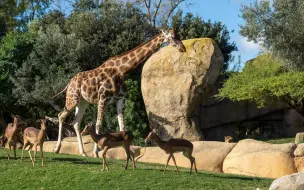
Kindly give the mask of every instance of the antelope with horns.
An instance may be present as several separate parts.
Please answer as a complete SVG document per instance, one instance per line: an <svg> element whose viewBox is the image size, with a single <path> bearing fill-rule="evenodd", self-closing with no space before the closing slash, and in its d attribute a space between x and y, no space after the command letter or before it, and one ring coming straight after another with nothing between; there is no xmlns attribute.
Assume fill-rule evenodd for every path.
<svg viewBox="0 0 304 190"><path fill-rule="evenodd" d="M89 122L85 127L81 133L81 135L91 134L90 135L93 140L101 150L103 150L102 154L103 164L103 169L101 170L105 171L105 166L107 170L109 170L108 165L106 159L106 154L109 149L114 147L123 146L124 149L127 156L125 167L126 170L128 166L128 162L132 157L133 169L135 168L134 154L130 150L130 145L132 144L133 140L133 136L131 132L129 131L122 131L113 133L97 134L96 135L95 129L92 122Z"/></svg>
<svg viewBox="0 0 304 190"><path fill-rule="evenodd" d="M43 149L43 144L45 140L46 132L46 119L42 119L40 120L41 124L41 128L40 130L33 127L29 127L24 130L24 145L22 149L21 161L22 161L24 150L28 145L30 145L29 149L28 149L31 161L32 161L33 167L35 166L36 156L37 150L37 146L40 145L40 152L41 156L42 166L44 166ZM34 147L34 159L32 159L31 152L30 152L33 147Z"/></svg>
<svg viewBox="0 0 304 190"><path fill-rule="evenodd" d="M176 167L177 173L179 173L178 167L177 167L175 158L173 154L177 152L183 152L183 155L189 159L191 164L190 175L192 172L192 168L194 164L194 167L197 174L197 171L195 159L192 155L193 149L193 144L189 141L185 139L177 138L173 138L167 141L162 141L156 133L156 130L151 130L153 131L149 133L145 140L146 144L147 144L152 140L163 150L169 155L163 174L165 174L168 164L171 158L171 156Z"/></svg>
<svg viewBox="0 0 304 190"><path fill-rule="evenodd" d="M11 149L13 146L14 153L14 157L16 160L16 146L19 139L19 126L25 123L20 116L16 115L12 115L13 119L13 123L9 123L6 128L5 131L5 138L7 139L8 147L9 145L8 156L8 160L10 160L10 155Z"/></svg>

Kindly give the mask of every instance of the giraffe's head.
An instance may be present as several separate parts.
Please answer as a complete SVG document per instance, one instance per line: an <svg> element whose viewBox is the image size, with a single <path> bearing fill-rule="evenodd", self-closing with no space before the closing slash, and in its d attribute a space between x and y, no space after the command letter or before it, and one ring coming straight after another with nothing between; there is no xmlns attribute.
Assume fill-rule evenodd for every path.
<svg viewBox="0 0 304 190"><path fill-rule="evenodd" d="M186 52L186 49L182 42L180 41L179 37L176 33L174 29L172 30L162 30L162 33L164 37L164 43L169 43L167 44L174 46L172 47L176 47L180 52Z"/></svg>

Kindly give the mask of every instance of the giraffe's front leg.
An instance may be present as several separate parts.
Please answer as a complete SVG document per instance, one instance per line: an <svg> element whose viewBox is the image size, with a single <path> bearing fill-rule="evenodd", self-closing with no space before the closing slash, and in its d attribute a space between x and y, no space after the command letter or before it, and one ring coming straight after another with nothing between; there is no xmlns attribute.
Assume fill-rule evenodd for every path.
<svg viewBox="0 0 304 190"><path fill-rule="evenodd" d="M124 131L125 130L124 123L124 104L125 98L123 95L121 98L120 96L116 103L117 110L118 120L120 131Z"/></svg>
<svg viewBox="0 0 304 190"><path fill-rule="evenodd" d="M102 122L103 118L106 105L106 99L102 97L99 99L98 106L98 111L96 125L96 134L99 134L101 126L102 126ZM96 143L95 142L93 152L93 156L97 158L98 156L98 147Z"/></svg>

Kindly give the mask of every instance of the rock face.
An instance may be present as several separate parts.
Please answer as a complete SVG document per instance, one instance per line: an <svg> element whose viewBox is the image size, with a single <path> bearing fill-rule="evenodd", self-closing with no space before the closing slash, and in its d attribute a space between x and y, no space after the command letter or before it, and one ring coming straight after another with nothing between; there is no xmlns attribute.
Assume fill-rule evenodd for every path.
<svg viewBox="0 0 304 190"><path fill-rule="evenodd" d="M304 143L300 143L302 144L298 144L294 152L294 156L297 157L303 157L304 155Z"/></svg>
<svg viewBox="0 0 304 190"><path fill-rule="evenodd" d="M211 142L213 141L201 141L197 142L193 142L194 148L193 155L196 159L196 163L197 169L210 171L217 172L223 172L222 169L223 162L225 158L229 153L235 145L235 143ZM138 161L142 162L157 163L166 164L169 155L162 150L158 147L147 147L145 153ZM190 168L190 161L180 153L174 154L178 166L186 167ZM168 164L174 166L172 158Z"/></svg>
<svg viewBox="0 0 304 190"><path fill-rule="evenodd" d="M298 172L302 172L300 171L304 172L304 157L296 157L294 158L294 162L295 168L296 168Z"/></svg>
<svg viewBox="0 0 304 190"><path fill-rule="evenodd" d="M225 159L223 165L223 169L224 173L242 174L244 175L266 177L273 178L277 178L282 176L291 174L297 172L294 164L293 153L296 147L296 145L292 143L286 144L270 144L250 139L246 139L238 142L238 143L228 155Z"/></svg>
<svg viewBox="0 0 304 190"><path fill-rule="evenodd" d="M192 141L205 139L204 138L199 126L200 121L196 113L199 103L206 93L206 87L213 84L217 79L223 64L223 57L219 48L213 40L208 38L201 38L182 41L188 51L185 53L180 53L176 48L170 47L165 47L150 57L143 67L141 87L144 100L150 120L154 126L161 129L161 136L165 139L172 137L181 137Z"/></svg>
<svg viewBox="0 0 304 190"><path fill-rule="evenodd" d="M303 143L304 143L304 133L303 132L301 133L297 133L296 135L295 142L296 144Z"/></svg>
<svg viewBox="0 0 304 190"><path fill-rule="evenodd" d="M304 173L302 172L294 174L285 176L278 179L274 180L269 189L270 190L303 190L304 188Z"/></svg>

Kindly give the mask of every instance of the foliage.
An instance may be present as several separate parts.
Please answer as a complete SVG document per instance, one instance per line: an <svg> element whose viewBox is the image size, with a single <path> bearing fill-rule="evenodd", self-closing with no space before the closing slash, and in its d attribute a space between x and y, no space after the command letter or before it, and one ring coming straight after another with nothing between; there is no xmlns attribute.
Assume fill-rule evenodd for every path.
<svg viewBox="0 0 304 190"><path fill-rule="evenodd" d="M241 10L243 19L245 20L245 24L241 26L241 34L249 39L262 44L267 48L271 50L273 54L284 60L284 64L290 69L303 70L304 66L303 64L304 60L304 5L303 0L280 0L272 1L267 0L263 1L257 1L247 6L243 6Z"/></svg>
<svg viewBox="0 0 304 190"><path fill-rule="evenodd" d="M182 11L180 10L172 17L172 27L176 29L179 35L182 40L187 39L205 37L212 38L217 43L221 50L224 58L223 71L227 70L229 63L232 59L232 52L237 50L236 44L234 42L230 43L230 33L225 25L220 22L216 22L212 23L209 19L207 22L201 19L203 18L196 16L192 16L194 14L188 13L182 18Z"/></svg>
<svg viewBox="0 0 304 190"><path fill-rule="evenodd" d="M1 101L0 109L4 114L17 113L21 113L23 109L15 107L16 103L16 99L12 95L12 90L14 86L10 79L10 77L14 75L17 68L21 66L22 62L25 60L32 50L33 45L35 42L35 36L30 33L22 33L17 31L15 32L10 32L1 40L0 45L0 103Z"/></svg>
<svg viewBox="0 0 304 190"><path fill-rule="evenodd" d="M66 35L61 33L60 28L56 25L50 25L45 32L39 30L36 44L35 42L34 48L29 57L17 71L13 80L16 87L13 92L18 99L19 104L23 105L26 104L35 104L49 99L50 95L54 93L54 89L67 84L70 78L80 71L78 64L78 62L84 50L85 44L81 41L76 39L74 34Z"/></svg>
<svg viewBox="0 0 304 190"><path fill-rule="evenodd" d="M99 13L88 11L72 13L69 18L64 18L60 12L52 12L46 15L43 20L31 24L30 31L38 35L32 51L26 60L17 70L15 76L12 80L15 86L13 93L18 100L18 104L33 108L35 113L38 117L42 117L46 114L51 115L55 114L51 107L48 105L50 98L66 86L71 78L78 72L85 70L93 69L100 65L111 56L119 54L139 44L151 36L151 26L147 24L145 17L138 9L128 4L127 5L110 3L104 3ZM145 123L146 117L144 104L141 95L140 86L135 79L126 81L127 91L127 98L125 106L125 124L127 129L132 131L136 137L137 143L142 143L147 127ZM103 131L116 131L118 126L116 108L115 104L108 106L103 124ZM96 120L97 112L96 106L89 107L83 121ZM57 98L57 104L64 105L63 98Z"/></svg>
<svg viewBox="0 0 304 190"><path fill-rule="evenodd" d="M217 97L220 98L228 98L234 101L248 100L257 103L257 105L261 107L273 104L279 101L287 103L290 106L296 109L299 113L303 115L303 103L302 103L304 96L304 72L287 72L282 65L282 61L268 54L266 54L258 57L253 60L248 62L243 71L239 73L232 74L229 78L224 84L222 90L221 88Z"/></svg>
<svg viewBox="0 0 304 190"><path fill-rule="evenodd" d="M18 29L22 31L27 29L27 25L28 23L36 18L38 18L44 14L46 10L49 6L51 2L51 0L4 0L0 1L0 18L4 20L5 26L8 31L12 31L17 28Z"/></svg>
<svg viewBox="0 0 304 190"><path fill-rule="evenodd" d="M189 175L189 168L180 168L180 175L175 175L175 167L169 166L165 175L162 175L163 165L136 162L136 169L132 171L130 161L128 170L124 170L125 161L107 159L110 171L106 172L101 172L101 159L93 158L88 158L72 155L45 153L45 166L41 167L40 157L38 151L36 166L33 168L28 154L24 154L25 156L22 163L20 159L7 161L7 159L0 159L0 169L3 173L2 177L3 183L0 184L0 189L127 189L202 189L225 190L229 189L238 190L250 190L258 188L262 190L268 189L273 179L269 179L229 174L217 173L213 173L204 171L200 171L196 174ZM1 158L6 158L7 154L7 150L1 149L0 154ZM17 156L21 155L21 151L17 151Z"/></svg>
<svg viewBox="0 0 304 190"><path fill-rule="evenodd" d="M263 140L261 139L262 141L273 144L282 144L291 143L295 143L295 138L279 138L277 139L273 139Z"/></svg>

